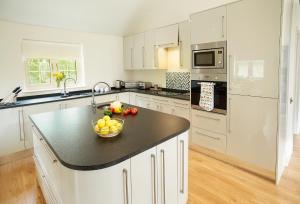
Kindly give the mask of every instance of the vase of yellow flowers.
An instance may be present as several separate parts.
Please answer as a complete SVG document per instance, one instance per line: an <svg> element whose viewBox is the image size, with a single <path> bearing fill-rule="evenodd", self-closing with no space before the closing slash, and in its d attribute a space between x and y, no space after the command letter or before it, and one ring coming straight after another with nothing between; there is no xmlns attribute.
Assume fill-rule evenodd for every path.
<svg viewBox="0 0 300 204"><path fill-rule="evenodd" d="M57 85L57 87L60 87L61 80L62 82L64 78L65 79L66 76L65 75L63 72L58 71L58 72L53 73L53 77L55 78Z"/></svg>

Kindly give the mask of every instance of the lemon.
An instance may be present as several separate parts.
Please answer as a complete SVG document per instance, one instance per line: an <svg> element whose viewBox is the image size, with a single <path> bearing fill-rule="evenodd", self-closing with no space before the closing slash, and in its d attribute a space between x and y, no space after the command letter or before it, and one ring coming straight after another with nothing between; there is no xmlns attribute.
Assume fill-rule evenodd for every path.
<svg viewBox="0 0 300 204"><path fill-rule="evenodd" d="M99 126L97 125L96 124L94 128L95 132L99 132L100 130Z"/></svg>
<svg viewBox="0 0 300 204"><path fill-rule="evenodd" d="M110 117L107 115L103 117L103 120L108 121L110 120Z"/></svg>
<svg viewBox="0 0 300 204"><path fill-rule="evenodd" d="M97 124L100 129L105 126L105 120L103 119L99 119L97 122Z"/></svg>
<svg viewBox="0 0 300 204"><path fill-rule="evenodd" d="M118 132L118 128L115 126L111 126L110 128L110 132L113 133L114 133Z"/></svg>
<svg viewBox="0 0 300 204"><path fill-rule="evenodd" d="M122 128L122 124L118 122L116 125L115 125L118 130L121 130Z"/></svg>
<svg viewBox="0 0 300 204"><path fill-rule="evenodd" d="M113 119L111 121L111 125L115 125L119 122L117 120Z"/></svg>
<svg viewBox="0 0 300 204"><path fill-rule="evenodd" d="M105 126L107 127L111 127L112 125L112 124L111 120L107 120L106 122L105 120Z"/></svg>
<svg viewBox="0 0 300 204"><path fill-rule="evenodd" d="M105 127L107 126L103 127L100 131L100 134L105 135L109 134L109 127Z"/></svg>

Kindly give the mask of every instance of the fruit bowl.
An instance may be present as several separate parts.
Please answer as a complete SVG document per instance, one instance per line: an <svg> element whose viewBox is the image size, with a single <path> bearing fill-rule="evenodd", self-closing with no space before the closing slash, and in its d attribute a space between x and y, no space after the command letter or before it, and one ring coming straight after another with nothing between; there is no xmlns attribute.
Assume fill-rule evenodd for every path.
<svg viewBox="0 0 300 204"><path fill-rule="evenodd" d="M111 138L116 136L120 134L123 128L124 124L124 120L118 118L114 118L110 119L109 117L109 120L105 120L105 126L101 125L101 123L103 119L101 119L97 121L92 121L92 126L94 131L99 137L106 138ZM107 122L108 121L110 122Z"/></svg>

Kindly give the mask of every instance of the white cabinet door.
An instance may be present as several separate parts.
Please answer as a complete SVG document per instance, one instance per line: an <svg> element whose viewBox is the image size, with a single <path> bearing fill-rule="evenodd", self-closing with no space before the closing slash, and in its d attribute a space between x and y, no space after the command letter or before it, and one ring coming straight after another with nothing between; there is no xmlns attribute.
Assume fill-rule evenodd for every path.
<svg viewBox="0 0 300 204"><path fill-rule="evenodd" d="M146 32L145 33L145 54L145 59L144 64L146 69L152 69L156 68L155 61L155 54L156 50L155 41L155 30L151 30Z"/></svg>
<svg viewBox="0 0 300 204"><path fill-rule="evenodd" d="M177 168L173 168L177 166L177 137L175 137L157 146L158 170L158 204L177 204L178 198L177 200L178 191L177 172Z"/></svg>
<svg viewBox="0 0 300 204"><path fill-rule="evenodd" d="M280 28L281 0L245 0L232 4L228 5L227 9L228 13L227 17L228 23L227 28L228 49L229 93L234 94L256 96L269 97L278 98L278 84L279 62L279 53Z"/></svg>
<svg viewBox="0 0 300 204"><path fill-rule="evenodd" d="M189 136L188 131L181 134L177 137L177 143L178 163L178 170L177 168L178 174L178 204L186 204L188 200L188 145L189 141L188 140Z"/></svg>
<svg viewBox="0 0 300 204"><path fill-rule="evenodd" d="M143 33L139 33L134 36L134 41L133 58L133 68L136 69L143 69L145 64L144 65L145 59L145 34Z"/></svg>
<svg viewBox="0 0 300 204"><path fill-rule="evenodd" d="M132 105L136 105L136 93L130 92L129 93L130 104Z"/></svg>
<svg viewBox="0 0 300 204"><path fill-rule="evenodd" d="M126 103L129 104L130 102L130 93L128 92L124 92L126 93L119 93L117 99L118 100L122 102L122 103Z"/></svg>
<svg viewBox="0 0 300 204"><path fill-rule="evenodd" d="M7 108L9 109L4 109L0 110L0 116L1 120L0 127L0 156L2 156L20 151L25 149L24 144L24 138L22 120L22 110L19 108Z"/></svg>
<svg viewBox="0 0 300 204"><path fill-rule="evenodd" d="M187 69L191 69L191 49L190 30L190 24L188 21L184 21L179 24L179 35L180 61L180 68Z"/></svg>
<svg viewBox="0 0 300 204"><path fill-rule="evenodd" d="M175 25L171 25L163 27L156 29L155 33L156 37L156 45L161 46L173 45L177 45L178 43L178 28L179 30L178 24L173 24Z"/></svg>
<svg viewBox="0 0 300 204"><path fill-rule="evenodd" d="M190 110L186 108L178 107L174 106L172 107L171 108L171 114L175 115L179 117L182 117L188 120L190 120Z"/></svg>
<svg viewBox="0 0 300 204"><path fill-rule="evenodd" d="M229 98L229 132L227 140L227 153L242 160L272 171L275 171L276 154L277 128L277 118L278 100L274 99L254 97L230 95Z"/></svg>
<svg viewBox="0 0 300 204"><path fill-rule="evenodd" d="M150 204L157 203L157 166L156 147L150 149L131 158L131 176L132 198L132 204Z"/></svg>
<svg viewBox="0 0 300 204"><path fill-rule="evenodd" d="M151 102L149 98L138 96L136 96L136 101L135 105L140 107L149 109L153 109L151 106Z"/></svg>
<svg viewBox="0 0 300 204"><path fill-rule="evenodd" d="M159 106L159 110L158 111L169 114L172 114L172 107L168 104L160 104Z"/></svg>
<svg viewBox="0 0 300 204"><path fill-rule="evenodd" d="M226 40L226 8L224 5L223 7L219 7L214 9L209 10L198 13L191 16L191 43L194 44L207 43L209 42L224 41ZM240 19L242 18L238 17L236 17Z"/></svg>
<svg viewBox="0 0 300 204"><path fill-rule="evenodd" d="M108 94L104 95L96 96L95 99L96 103L101 103L112 102L116 100L117 100L117 95L115 94ZM90 100L92 100L91 98Z"/></svg>
<svg viewBox="0 0 300 204"><path fill-rule="evenodd" d="M99 170L93 171L78 171L76 178L76 189L74 196L78 204L92 204L96 203L111 204L131 204L131 178L130 161L129 159L110 167ZM66 203L75 203L73 202L63 202ZM71 189L75 186L70 186Z"/></svg>
<svg viewBox="0 0 300 204"><path fill-rule="evenodd" d="M68 100L62 103L62 107L65 108L70 108L77 107L86 106L91 104L91 98L89 97L85 98L71 100Z"/></svg>
<svg viewBox="0 0 300 204"><path fill-rule="evenodd" d="M46 112L58 110L63 108L63 106L61 102L51 102L53 103L48 103L40 104L29 106L24 106L23 109L23 113L24 119L23 123L24 127L25 143L25 147L28 149L33 147L32 130L32 123L29 118L30 115Z"/></svg>
<svg viewBox="0 0 300 204"><path fill-rule="evenodd" d="M124 48L123 46L124 58L124 69L132 69L133 67L133 48L134 50L133 43L133 36L126 36L128 37L124 37L123 42L123 44Z"/></svg>

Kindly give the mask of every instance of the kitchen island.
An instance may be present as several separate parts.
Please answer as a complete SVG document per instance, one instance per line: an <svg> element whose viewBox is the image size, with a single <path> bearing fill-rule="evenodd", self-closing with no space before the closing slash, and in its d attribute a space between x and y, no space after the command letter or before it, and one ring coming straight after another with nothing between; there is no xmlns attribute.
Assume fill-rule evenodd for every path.
<svg viewBox="0 0 300 204"><path fill-rule="evenodd" d="M135 116L128 116L114 115L125 120L123 131L116 138L99 138L94 132L91 122L103 117L102 109L93 110L90 105L85 107L74 108L38 114L31 116L34 142L34 156L37 172L37 177L47 203L64 203L68 204L91 203L116 204L165 203L179 204L187 202L188 164L188 130L190 125L188 120L160 112L139 108L139 113Z"/></svg>

